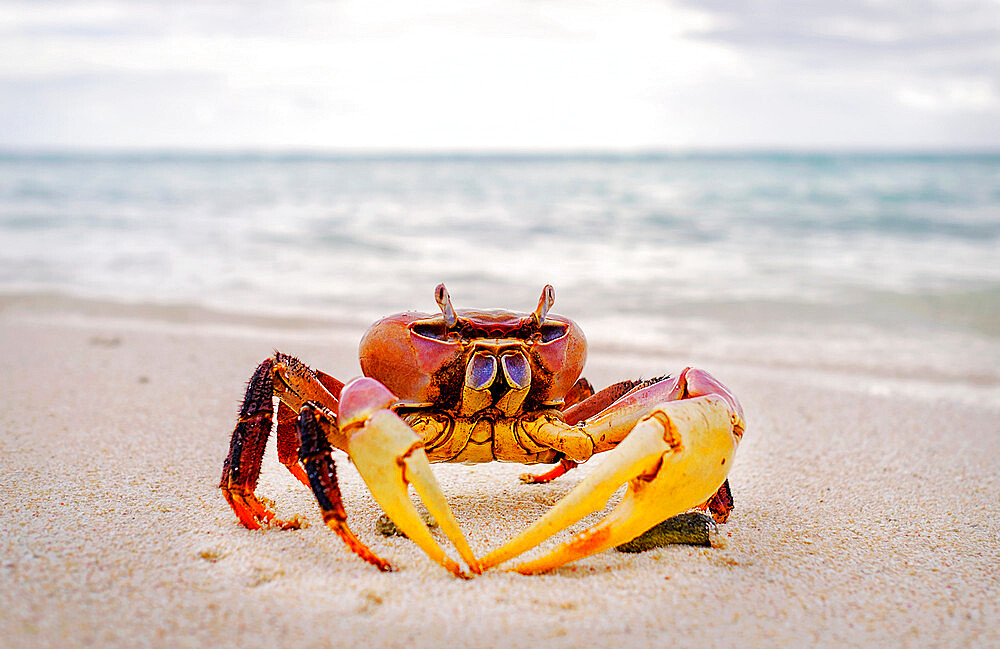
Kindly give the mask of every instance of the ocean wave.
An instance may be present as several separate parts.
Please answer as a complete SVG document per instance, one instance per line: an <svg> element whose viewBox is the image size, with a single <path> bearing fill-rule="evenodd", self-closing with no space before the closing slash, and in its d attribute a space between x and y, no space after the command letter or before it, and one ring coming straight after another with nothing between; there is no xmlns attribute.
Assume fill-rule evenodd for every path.
<svg viewBox="0 0 1000 649"><path fill-rule="evenodd" d="M594 316L607 312L642 317L694 312L739 320L749 313L808 319L811 313L893 326L900 323L969 328L995 335L1000 294L1000 155L802 155L782 154L590 156L441 156L183 155L154 153L138 155L0 155L0 290L52 290L120 299L185 302L260 312L317 309L330 314L376 314L408 308L434 309L430 289L444 280L462 305L531 308L543 283L555 284L564 310Z"/></svg>

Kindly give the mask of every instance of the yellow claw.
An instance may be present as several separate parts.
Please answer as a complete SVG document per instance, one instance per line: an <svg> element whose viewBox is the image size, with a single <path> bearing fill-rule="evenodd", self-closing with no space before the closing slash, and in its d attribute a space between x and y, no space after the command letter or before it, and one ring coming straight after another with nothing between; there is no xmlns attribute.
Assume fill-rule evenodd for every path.
<svg viewBox="0 0 1000 649"><path fill-rule="evenodd" d="M480 560L481 568L487 569L516 557L587 515L604 507L611 496L623 483L628 482L627 491L622 501L602 520L542 557L517 565L514 570L523 574L543 572L631 540L659 522L700 504L713 495L726 479L739 440L733 431L731 408L717 395L662 403L656 406L608 456L598 468L584 479L546 514L517 537Z"/></svg>
<svg viewBox="0 0 1000 649"><path fill-rule="evenodd" d="M407 424L390 410L378 410L371 414L362 426L354 431L348 443L349 455L378 503L401 531L433 559L455 575L463 578L467 577L458 564L449 557L434 539L409 498L408 485L412 484L431 514L438 522L442 530L455 546L459 554L473 572L477 574L481 572L480 565L464 537L432 473L420 439Z"/></svg>

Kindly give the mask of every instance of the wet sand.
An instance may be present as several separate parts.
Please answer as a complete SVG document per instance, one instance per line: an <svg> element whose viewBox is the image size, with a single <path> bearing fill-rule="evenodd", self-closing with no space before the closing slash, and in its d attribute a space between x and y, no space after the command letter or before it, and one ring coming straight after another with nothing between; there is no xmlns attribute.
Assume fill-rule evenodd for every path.
<svg viewBox="0 0 1000 649"><path fill-rule="evenodd" d="M0 311L0 421L2 509L0 520L0 645L12 647L556 647L673 645L687 647L848 646L1000 647L1000 398L995 340L977 341L978 358L949 358L936 348L932 373L914 377L911 363L872 379L872 359L863 346L839 351L835 365L812 364L807 348L796 357L794 340L769 339L774 356L734 344L729 354L690 359L677 352L594 346L586 374L596 385L678 369L693 359L728 384L742 399L750 426L730 475L737 508L710 548L675 546L634 555L607 551L540 577L496 571L470 581L455 580L405 539L381 537L374 529L379 510L345 457L337 457L350 523L361 537L399 569L383 575L354 556L322 524L313 497L278 464L271 441L258 492L273 501L280 516L303 515L311 525L298 531L249 531L239 526L216 486L243 388L255 365L276 347L345 379L360 373L354 353L362 330L201 321L199 314L179 320L116 313L114 317L46 309ZM591 469L587 465L546 486L520 485L521 465L436 466L435 471L475 552L485 554L536 518ZM595 520L592 516L552 542ZM969 373L962 364L988 369Z"/></svg>

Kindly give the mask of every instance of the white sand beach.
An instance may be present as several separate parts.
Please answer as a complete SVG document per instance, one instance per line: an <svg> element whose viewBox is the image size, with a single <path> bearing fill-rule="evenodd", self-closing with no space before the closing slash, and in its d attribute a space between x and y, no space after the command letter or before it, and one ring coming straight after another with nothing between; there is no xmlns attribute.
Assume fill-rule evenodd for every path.
<svg viewBox="0 0 1000 649"><path fill-rule="evenodd" d="M227 322L202 318L78 308L23 307L0 309L0 425L2 506L0 525L0 645L7 647L407 647L772 647L777 646L1000 647L1000 397L997 340L952 338L909 347L819 350L781 335L716 346L714 355L629 350L594 344L586 374L597 385L679 369L692 361L713 372L741 397L750 425L730 476L737 507L710 548L674 546L634 555L608 551L534 578L496 570L469 581L454 579L406 539L381 537L374 529L378 508L343 454L337 460L350 522L358 535L399 568L382 574L350 553L322 523L313 497L285 471L269 448L258 493L274 501L280 515L301 514L311 525L298 531L250 531L240 526L216 487L245 382L256 364L277 348L344 379L359 374L355 349L362 330ZM544 512L589 470L587 465L545 486L519 484L524 466L435 466L435 471L476 554L484 555ZM545 548L594 520L592 516L548 543Z"/></svg>

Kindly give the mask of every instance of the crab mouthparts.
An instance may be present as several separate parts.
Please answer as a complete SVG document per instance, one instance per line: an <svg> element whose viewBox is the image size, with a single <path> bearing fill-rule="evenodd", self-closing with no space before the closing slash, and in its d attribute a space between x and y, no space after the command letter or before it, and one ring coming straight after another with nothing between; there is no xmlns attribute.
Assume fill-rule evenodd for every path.
<svg viewBox="0 0 1000 649"><path fill-rule="evenodd" d="M466 385L473 390L481 390L492 389L499 383L504 382L509 389L525 389L530 383L530 367L522 354L514 352L505 354L499 357L486 352L475 352L467 367ZM502 371L502 382L499 376L498 369Z"/></svg>
<svg viewBox="0 0 1000 649"><path fill-rule="evenodd" d="M468 411L478 411L491 406L498 407L507 414L514 414L523 402L530 386L531 378L531 368L523 351L517 347L505 347L499 340L496 344L478 345L470 358L466 368L465 385L463 404Z"/></svg>

